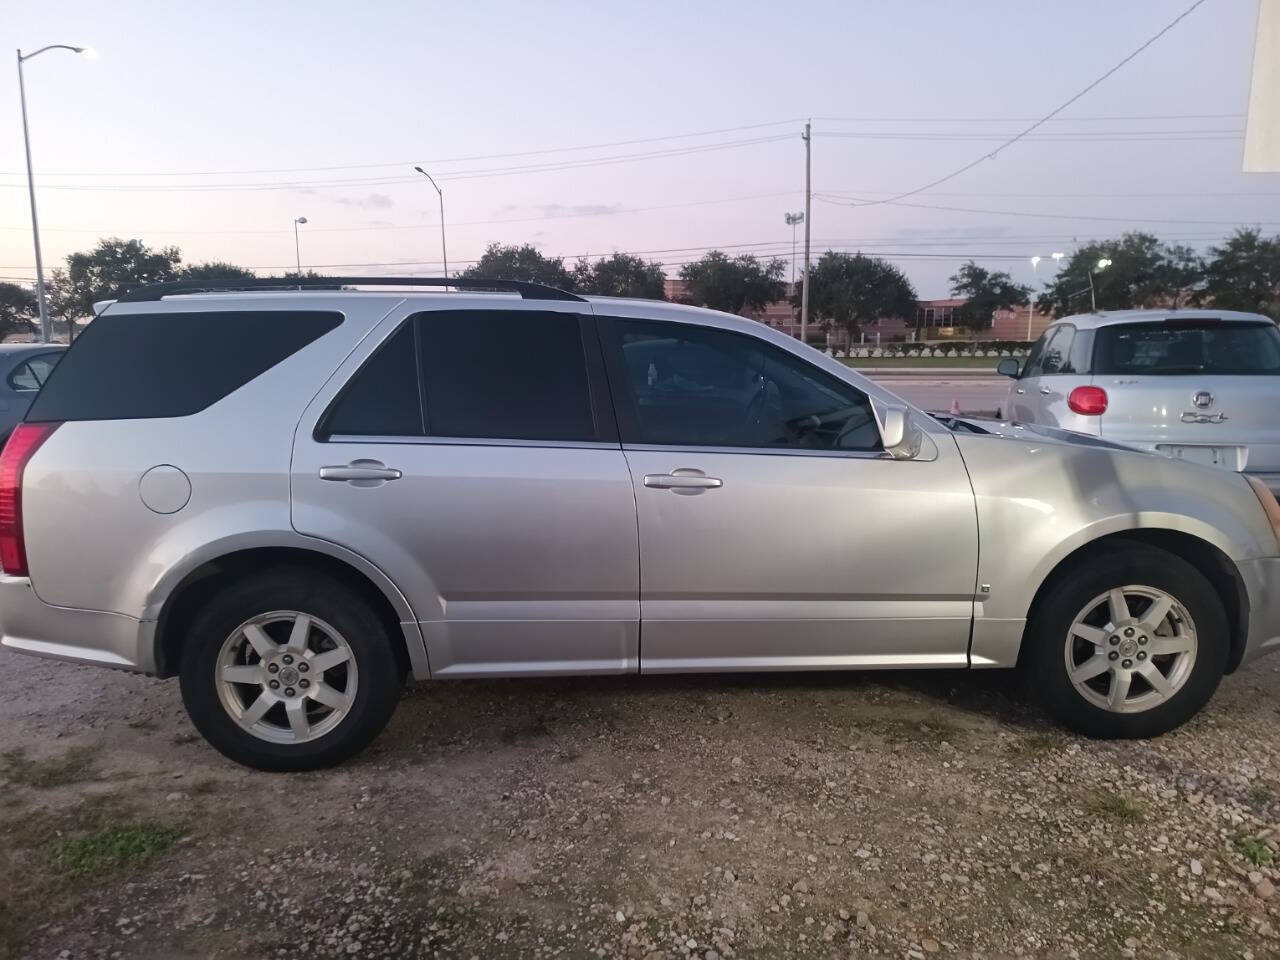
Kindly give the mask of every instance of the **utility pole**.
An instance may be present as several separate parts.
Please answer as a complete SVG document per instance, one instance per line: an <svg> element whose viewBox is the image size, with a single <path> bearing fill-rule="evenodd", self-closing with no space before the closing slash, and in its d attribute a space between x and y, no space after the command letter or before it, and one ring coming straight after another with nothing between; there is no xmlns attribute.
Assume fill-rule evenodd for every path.
<svg viewBox="0 0 1280 960"><path fill-rule="evenodd" d="M806 121L803 137L805 144L805 183L804 240L805 266L802 276L801 343L807 343L807 329L809 310L810 284L811 200L811 122Z"/></svg>

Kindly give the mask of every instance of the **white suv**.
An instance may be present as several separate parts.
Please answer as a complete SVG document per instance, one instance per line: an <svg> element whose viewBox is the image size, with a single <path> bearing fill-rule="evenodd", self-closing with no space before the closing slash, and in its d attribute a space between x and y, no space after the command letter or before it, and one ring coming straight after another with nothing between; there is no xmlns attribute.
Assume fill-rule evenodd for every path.
<svg viewBox="0 0 1280 960"><path fill-rule="evenodd" d="M1015 378L1001 412L1013 421L1059 427L1150 449L1165 456L1251 474L1280 491L1280 330L1270 318L1255 314L1205 310L1134 310L1069 316L1053 324L1035 344L1024 366L1009 358L1000 362L998 372Z"/></svg>

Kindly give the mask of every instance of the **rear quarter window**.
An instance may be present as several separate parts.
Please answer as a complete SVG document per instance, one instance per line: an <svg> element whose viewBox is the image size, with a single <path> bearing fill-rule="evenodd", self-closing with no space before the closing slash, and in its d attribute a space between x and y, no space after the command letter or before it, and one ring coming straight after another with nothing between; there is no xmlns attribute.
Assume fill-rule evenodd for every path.
<svg viewBox="0 0 1280 960"><path fill-rule="evenodd" d="M66 352L35 399L26 419L30 421L67 421L180 417L197 413L241 387L339 325L343 316L336 312L304 311L212 311L165 313L108 313L95 319Z"/></svg>

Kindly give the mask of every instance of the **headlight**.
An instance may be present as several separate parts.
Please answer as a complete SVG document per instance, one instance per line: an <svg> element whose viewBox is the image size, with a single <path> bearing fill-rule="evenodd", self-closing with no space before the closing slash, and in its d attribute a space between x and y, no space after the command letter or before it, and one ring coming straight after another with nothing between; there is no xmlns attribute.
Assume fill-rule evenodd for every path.
<svg viewBox="0 0 1280 960"><path fill-rule="evenodd" d="M1246 479L1258 498L1270 523L1278 542L1280 542L1280 504L1267 485L1255 476L1245 475Z"/></svg>

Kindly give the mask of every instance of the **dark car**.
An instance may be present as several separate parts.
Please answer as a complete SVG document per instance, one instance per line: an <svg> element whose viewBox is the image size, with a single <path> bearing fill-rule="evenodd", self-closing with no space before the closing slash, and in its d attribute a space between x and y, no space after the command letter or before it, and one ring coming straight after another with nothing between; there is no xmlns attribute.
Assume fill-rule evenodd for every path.
<svg viewBox="0 0 1280 960"><path fill-rule="evenodd" d="M32 401L65 350L67 345L50 343L0 344L0 447L4 443L15 426L22 421Z"/></svg>

